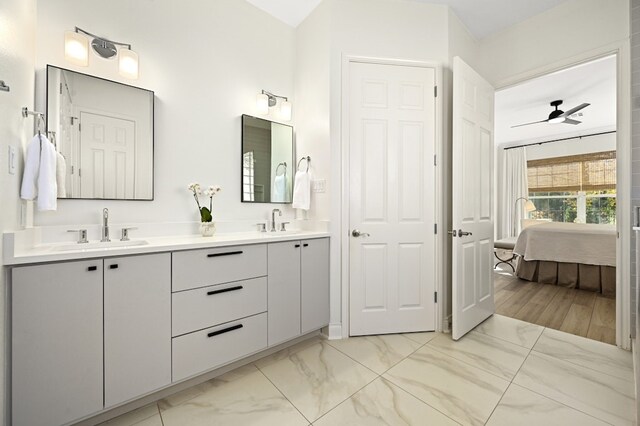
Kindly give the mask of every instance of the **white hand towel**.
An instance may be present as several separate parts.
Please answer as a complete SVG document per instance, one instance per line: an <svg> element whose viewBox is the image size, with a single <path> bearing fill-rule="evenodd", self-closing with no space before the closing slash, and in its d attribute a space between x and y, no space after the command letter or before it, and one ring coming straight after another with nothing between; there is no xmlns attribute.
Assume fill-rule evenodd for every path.
<svg viewBox="0 0 640 426"><path fill-rule="evenodd" d="M57 195L58 198L62 198L66 197L66 160L63 155L56 151L56 173Z"/></svg>
<svg viewBox="0 0 640 426"><path fill-rule="evenodd" d="M36 135L29 144L27 148L26 158L21 191L21 198L27 200L34 200L37 196L37 208L41 211L57 209L56 159L56 152L53 146L44 135Z"/></svg>
<svg viewBox="0 0 640 426"><path fill-rule="evenodd" d="M271 202L277 202L281 203L286 202L287 190L287 185L286 176L284 173L283 175L279 175L274 178L274 182Z"/></svg>
<svg viewBox="0 0 640 426"><path fill-rule="evenodd" d="M295 177L292 207L304 210L310 210L311 194L311 178L309 173L305 171L297 171Z"/></svg>

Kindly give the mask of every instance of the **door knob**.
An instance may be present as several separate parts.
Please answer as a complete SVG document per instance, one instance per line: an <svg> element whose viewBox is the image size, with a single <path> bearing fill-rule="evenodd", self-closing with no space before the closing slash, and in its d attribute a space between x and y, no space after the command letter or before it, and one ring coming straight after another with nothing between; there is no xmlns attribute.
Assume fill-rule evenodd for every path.
<svg viewBox="0 0 640 426"><path fill-rule="evenodd" d="M352 232L352 236L355 237L361 237L361 236L365 237L369 237L371 235L368 233L360 232L359 230L355 229Z"/></svg>
<svg viewBox="0 0 640 426"><path fill-rule="evenodd" d="M458 229L458 236L460 237L467 236L471 236L472 234L472 232L467 232L460 229L459 231Z"/></svg>

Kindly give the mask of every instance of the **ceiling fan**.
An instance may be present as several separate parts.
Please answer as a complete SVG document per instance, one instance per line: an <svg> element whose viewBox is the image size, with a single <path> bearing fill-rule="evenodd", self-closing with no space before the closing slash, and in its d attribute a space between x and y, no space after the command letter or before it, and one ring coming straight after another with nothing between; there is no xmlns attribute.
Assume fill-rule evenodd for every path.
<svg viewBox="0 0 640 426"><path fill-rule="evenodd" d="M589 106L589 103L584 103L565 112L557 108L564 102L561 100L555 100L550 103L551 107L555 107L555 110L550 113L547 119L539 121L516 125L510 127L512 128L541 123L545 122L554 123L562 123L576 125L581 123L581 121L571 119L568 117Z"/></svg>

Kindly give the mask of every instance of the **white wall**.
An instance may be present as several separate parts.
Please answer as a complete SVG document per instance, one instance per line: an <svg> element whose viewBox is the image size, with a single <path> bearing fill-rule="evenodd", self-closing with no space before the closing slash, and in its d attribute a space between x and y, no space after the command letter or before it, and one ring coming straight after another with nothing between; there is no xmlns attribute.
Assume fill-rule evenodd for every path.
<svg viewBox="0 0 640 426"><path fill-rule="evenodd" d="M0 227L3 232L18 229L21 206L19 199L19 187L22 173L23 151L33 131L33 118L24 119L21 115L20 109L25 106L33 110L34 87L33 89L35 49L35 0L3 0L0 4L0 65L0 79L11 87L11 92L0 92L0 157L0 204L2 208L0 215ZM9 425L7 375L8 371L6 334L8 323L5 270L0 273L0 349L0 404L0 423ZM8 159L7 155L9 146L15 146L18 155L16 175L8 174ZM2 248L0 244L0 266L2 259Z"/></svg>
<svg viewBox="0 0 640 426"><path fill-rule="evenodd" d="M110 209L113 222L189 222L198 220L197 212L186 189L188 183L197 181L204 185L219 184L224 189L216 198L213 212L215 220L267 219L271 205L249 205L240 203L240 160L241 114L255 115L255 97L259 90L264 89L293 98L294 48L294 30L244 1L230 0L175 2L168 0L112 0L107 7L97 1L75 0L47 0L38 2L37 56L36 60L39 108L44 108L44 66L50 64L153 90L156 94L155 127L155 198L154 202L96 201L59 200L57 212L35 214L35 225L71 225L99 223L101 208L106 207ZM63 33L75 26L120 41L130 42L140 57L140 77L138 81L125 80L118 75L116 62L102 59L91 53L89 68L75 67L63 59ZM293 217L293 211L286 207L284 216ZM295 116L297 103L292 99Z"/></svg>
<svg viewBox="0 0 640 426"><path fill-rule="evenodd" d="M629 0L569 0L553 8L482 40L480 47L480 61L478 71L493 84L501 87L516 81L525 73L565 62L569 64L572 58L597 49L614 44L629 37Z"/></svg>

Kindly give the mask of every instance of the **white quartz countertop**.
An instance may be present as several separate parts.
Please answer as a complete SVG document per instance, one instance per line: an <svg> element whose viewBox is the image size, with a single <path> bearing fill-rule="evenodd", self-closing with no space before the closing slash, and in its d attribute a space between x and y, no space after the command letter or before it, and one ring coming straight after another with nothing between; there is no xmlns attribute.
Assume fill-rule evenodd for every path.
<svg viewBox="0 0 640 426"><path fill-rule="evenodd" d="M223 233L217 234L212 237L203 237L199 235L177 236L145 238L146 244L123 247L99 247L87 249L80 244L68 250L70 243L37 244L32 247L18 248L5 233L4 244L4 265L8 266L85 259L124 256L140 254L212 248L251 244L277 242L329 237L330 233L322 231L288 231L284 232L267 232ZM65 251L59 251L64 245Z"/></svg>

